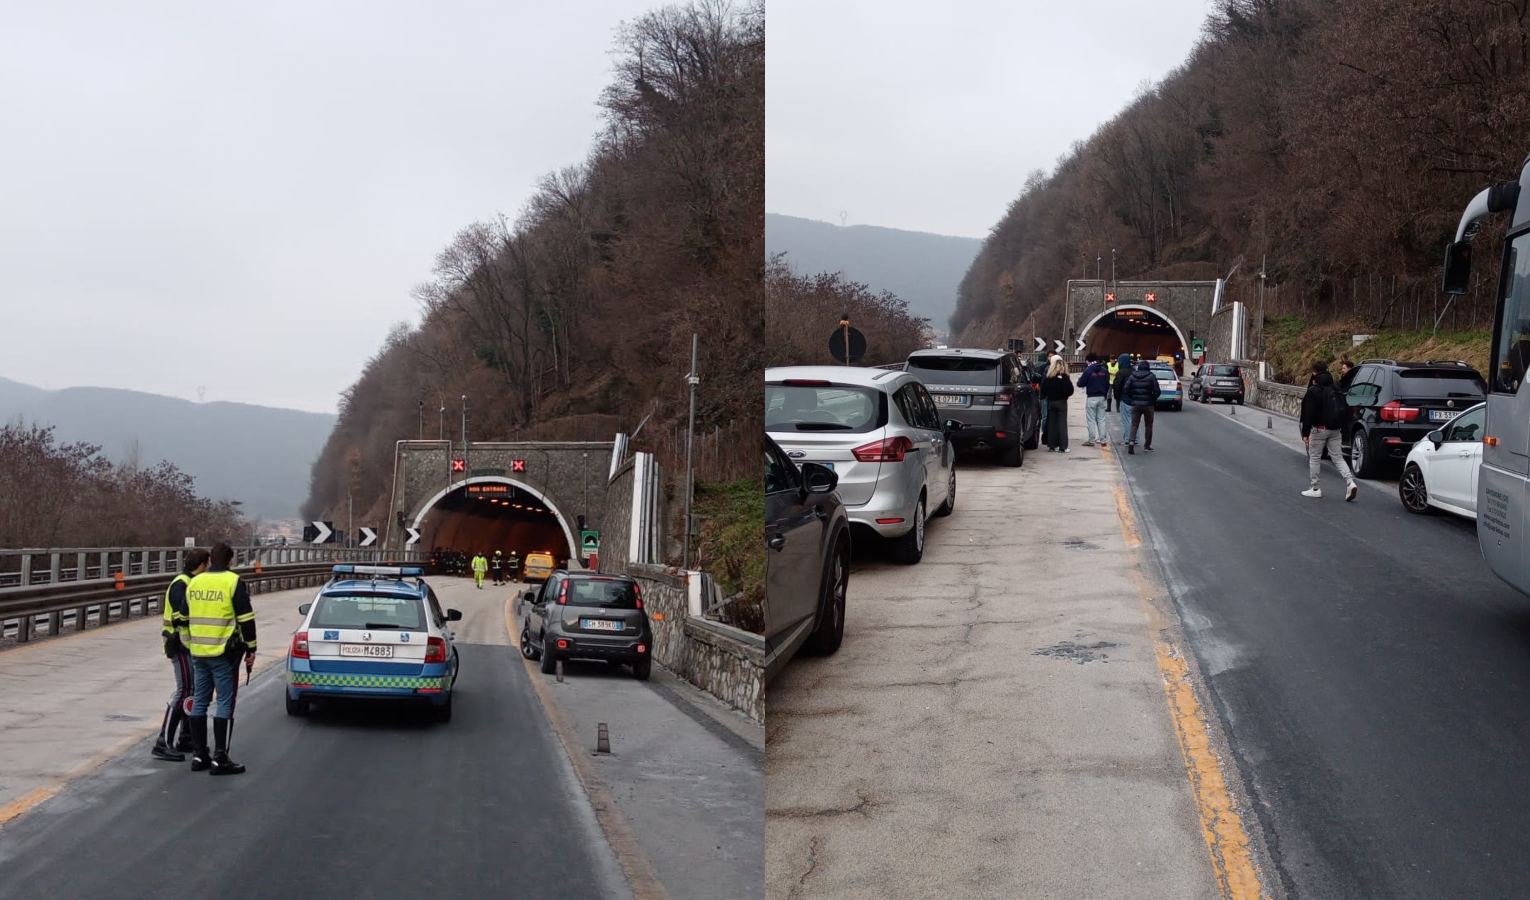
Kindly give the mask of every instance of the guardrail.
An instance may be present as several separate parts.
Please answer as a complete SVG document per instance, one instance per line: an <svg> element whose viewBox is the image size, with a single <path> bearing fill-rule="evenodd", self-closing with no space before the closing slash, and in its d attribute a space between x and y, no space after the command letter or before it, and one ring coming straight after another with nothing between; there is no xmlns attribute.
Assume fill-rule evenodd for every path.
<svg viewBox="0 0 1530 900"><path fill-rule="evenodd" d="M0 592L0 639L13 634L16 641L25 643L42 631L51 636L61 633L67 623L73 631L84 630L93 620L98 627L114 620L160 612L163 593L180 569L187 548L60 549L0 551ZM381 551L317 547L236 547L233 568L255 593L304 587L327 580L336 562L417 564L429 561L426 553L415 551Z"/></svg>

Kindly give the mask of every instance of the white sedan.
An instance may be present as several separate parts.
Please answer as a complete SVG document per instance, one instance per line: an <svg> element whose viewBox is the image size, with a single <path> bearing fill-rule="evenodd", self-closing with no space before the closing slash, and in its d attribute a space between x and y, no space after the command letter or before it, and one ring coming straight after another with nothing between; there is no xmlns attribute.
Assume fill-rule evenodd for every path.
<svg viewBox="0 0 1530 900"><path fill-rule="evenodd" d="M1485 423L1485 404L1479 404L1465 410L1453 420L1416 443L1409 452L1399 484L1399 496L1406 510L1424 515L1436 508L1473 519L1477 518L1476 503L1479 465L1481 461Z"/></svg>

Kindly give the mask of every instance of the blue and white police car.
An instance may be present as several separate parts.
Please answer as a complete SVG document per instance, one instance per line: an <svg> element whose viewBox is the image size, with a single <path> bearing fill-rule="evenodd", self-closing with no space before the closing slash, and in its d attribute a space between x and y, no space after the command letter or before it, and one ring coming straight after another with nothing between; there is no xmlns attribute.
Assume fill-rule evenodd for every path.
<svg viewBox="0 0 1530 900"><path fill-rule="evenodd" d="M298 607L305 618L293 635L287 662L286 710L290 716L306 715L311 700L330 698L362 698L429 703L438 721L450 721L453 687L460 665L448 623L463 618L457 609L442 610L420 567L335 565L332 578L319 591L314 601Z"/></svg>

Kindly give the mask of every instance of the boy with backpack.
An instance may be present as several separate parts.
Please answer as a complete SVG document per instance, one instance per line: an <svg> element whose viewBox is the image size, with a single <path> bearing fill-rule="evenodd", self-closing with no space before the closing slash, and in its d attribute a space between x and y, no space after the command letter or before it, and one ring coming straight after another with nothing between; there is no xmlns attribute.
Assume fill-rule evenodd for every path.
<svg viewBox="0 0 1530 900"><path fill-rule="evenodd" d="M1326 451L1346 484L1345 501L1356 500L1358 490L1353 474L1343 458L1342 449L1342 432L1350 417L1350 410L1344 395L1337 390L1326 363L1316 360L1312 365L1312 376L1302 402L1300 421L1301 432L1308 451L1311 487L1301 493L1304 497L1321 498L1320 475L1321 463Z"/></svg>

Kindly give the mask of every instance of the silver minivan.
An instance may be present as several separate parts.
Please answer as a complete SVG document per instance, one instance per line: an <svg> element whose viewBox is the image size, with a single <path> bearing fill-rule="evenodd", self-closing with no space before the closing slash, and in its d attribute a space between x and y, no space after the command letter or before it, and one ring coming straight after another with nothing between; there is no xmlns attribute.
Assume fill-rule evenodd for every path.
<svg viewBox="0 0 1530 900"><path fill-rule="evenodd" d="M914 565L923 557L926 517L949 515L956 501L955 458L949 432L960 429L960 423L944 420L919 378L904 371L836 366L775 367L766 370L766 431L796 463L815 462L836 472L838 491L852 525L890 540L895 561Z"/></svg>

